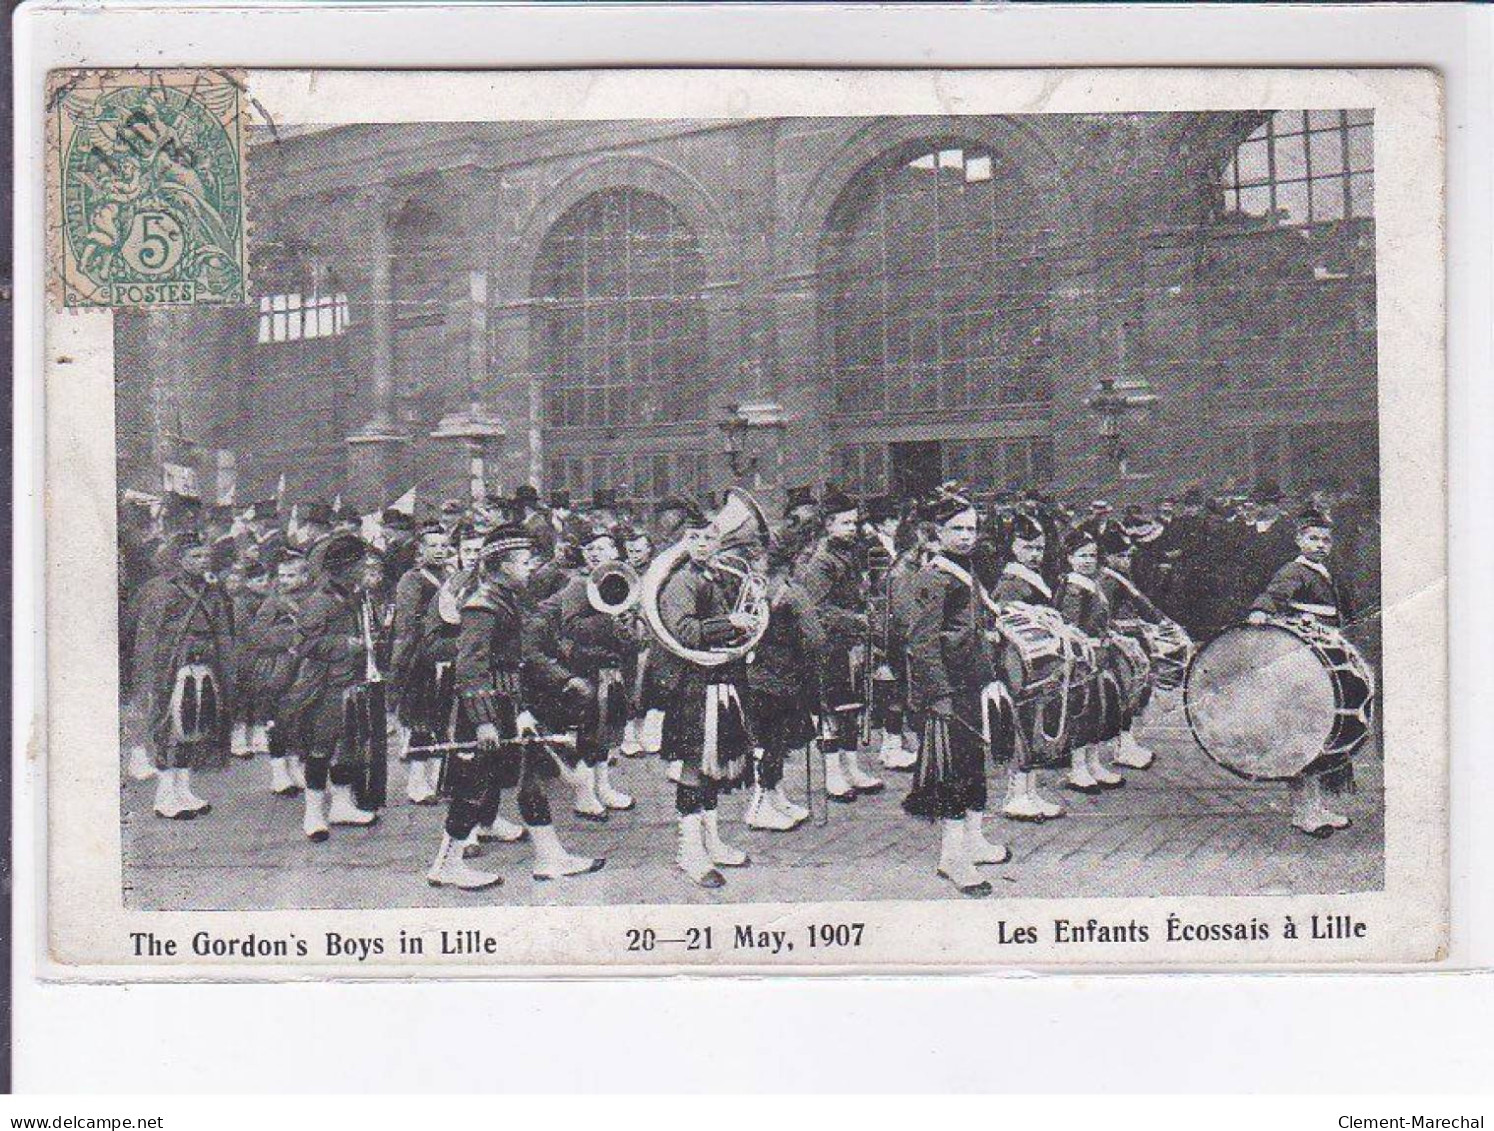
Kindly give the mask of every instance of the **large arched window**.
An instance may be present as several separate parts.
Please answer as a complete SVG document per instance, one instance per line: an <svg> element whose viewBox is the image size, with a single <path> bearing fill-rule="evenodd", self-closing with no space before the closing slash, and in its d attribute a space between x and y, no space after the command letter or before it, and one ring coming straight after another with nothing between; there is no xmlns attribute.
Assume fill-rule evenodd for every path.
<svg viewBox="0 0 1494 1131"><path fill-rule="evenodd" d="M1371 111L1349 110L1285 110L1274 113L1240 145L1224 171L1222 179L1224 212L1286 226L1296 226L1373 216L1373 151Z"/></svg>
<svg viewBox="0 0 1494 1131"><path fill-rule="evenodd" d="M1048 396L1048 275L1044 231L1029 187L986 147L953 140L909 146L864 169L844 192L832 216L821 265L822 297L837 411L853 413L908 412L1040 399Z"/></svg>
<svg viewBox="0 0 1494 1131"><path fill-rule="evenodd" d="M564 214L545 237L537 260L533 291L537 301L537 353L545 376L546 418L549 425L616 428L695 421L705 418L705 318L702 297L706 272L697 239L672 206L658 196L628 187L593 193Z"/></svg>

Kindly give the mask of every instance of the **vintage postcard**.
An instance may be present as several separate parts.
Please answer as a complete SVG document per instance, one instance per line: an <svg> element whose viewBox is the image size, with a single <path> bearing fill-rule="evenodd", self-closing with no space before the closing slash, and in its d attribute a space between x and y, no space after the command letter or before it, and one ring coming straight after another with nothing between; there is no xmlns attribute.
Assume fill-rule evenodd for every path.
<svg viewBox="0 0 1494 1131"><path fill-rule="evenodd" d="M48 112L46 914L47 971L56 978L473 977L677 972L877 972L1086 967L1346 967L1440 961L1448 951L1442 116L1438 79L1418 70L316 72L203 69L54 72Z"/></svg>

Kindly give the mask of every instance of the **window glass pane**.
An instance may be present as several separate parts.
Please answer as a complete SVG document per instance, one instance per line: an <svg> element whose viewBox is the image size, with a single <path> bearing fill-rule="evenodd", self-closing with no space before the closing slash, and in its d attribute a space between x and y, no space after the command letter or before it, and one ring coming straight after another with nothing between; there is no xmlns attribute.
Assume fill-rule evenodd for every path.
<svg viewBox="0 0 1494 1131"><path fill-rule="evenodd" d="M1265 183L1270 177L1267 143L1263 138L1259 141L1248 141L1239 148L1235 162L1239 184Z"/></svg>
<svg viewBox="0 0 1494 1131"><path fill-rule="evenodd" d="M619 425L699 418L705 400L700 390L702 368L697 359L703 320L701 301L704 268L697 241L672 208L660 199L630 188L596 193L569 211L546 236L536 271L536 296L543 299L536 322L537 351L552 386L573 385L578 395L566 417L572 423Z"/></svg>
<svg viewBox="0 0 1494 1131"><path fill-rule="evenodd" d="M830 303L827 369L840 411L893 412L997 402L987 358L1031 352L1045 312L1043 301L1023 301L1024 296L1046 294L1047 257L1033 254L1034 223L1027 197L998 189L992 154L977 145L949 144L902 152L865 168L843 193L823 254L822 287ZM960 178L927 173L961 170Z"/></svg>
<svg viewBox="0 0 1494 1131"><path fill-rule="evenodd" d="M1271 207L1271 192L1269 187L1261 187L1240 189L1238 210L1245 215L1255 217L1264 217L1269 214Z"/></svg>
<svg viewBox="0 0 1494 1131"><path fill-rule="evenodd" d="M1253 217L1272 215L1276 222L1289 225L1336 222L1347 216L1369 216L1372 211L1372 179L1367 176L1345 180L1345 173L1370 174L1373 166L1371 111L1281 111L1240 146L1220 174L1219 184L1224 212ZM1260 170L1260 145L1270 135L1271 168ZM1274 185L1274 215L1268 201Z"/></svg>
<svg viewBox="0 0 1494 1131"><path fill-rule="evenodd" d="M1305 115L1303 111L1280 111L1275 114L1271 123L1272 132L1278 137L1301 133L1305 128Z"/></svg>
<svg viewBox="0 0 1494 1131"><path fill-rule="evenodd" d="M1304 178L1307 174L1306 155L1306 138L1303 134L1277 140L1275 147L1275 177L1278 182Z"/></svg>
<svg viewBox="0 0 1494 1131"><path fill-rule="evenodd" d="M1344 215L1344 182L1342 177L1337 178L1315 179L1311 182L1312 194L1312 217L1315 222L1322 222L1340 220Z"/></svg>
<svg viewBox="0 0 1494 1131"><path fill-rule="evenodd" d="M1343 138L1340 132L1313 133L1309 140L1312 173L1313 177L1338 175L1343 172Z"/></svg>
<svg viewBox="0 0 1494 1131"><path fill-rule="evenodd" d="M1276 206L1279 222L1285 224L1302 224L1308 222L1308 191L1306 182L1278 185L1276 192Z"/></svg>
<svg viewBox="0 0 1494 1131"><path fill-rule="evenodd" d="M1052 441L1046 439L1032 440L1031 453L1032 475L1033 486L1044 487L1052 480L1054 473L1054 454Z"/></svg>
<svg viewBox="0 0 1494 1131"><path fill-rule="evenodd" d="M258 333L258 341L262 343L270 341L271 329L270 315L266 314L261 314L259 318Z"/></svg>

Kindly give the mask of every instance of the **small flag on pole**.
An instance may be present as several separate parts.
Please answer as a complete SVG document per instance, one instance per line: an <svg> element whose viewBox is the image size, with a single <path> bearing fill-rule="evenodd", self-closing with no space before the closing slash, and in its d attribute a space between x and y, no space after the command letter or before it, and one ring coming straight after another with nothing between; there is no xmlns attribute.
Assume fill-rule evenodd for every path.
<svg viewBox="0 0 1494 1131"><path fill-rule="evenodd" d="M416 489L412 487L392 503L390 509L398 510L407 515L413 515L416 501Z"/></svg>

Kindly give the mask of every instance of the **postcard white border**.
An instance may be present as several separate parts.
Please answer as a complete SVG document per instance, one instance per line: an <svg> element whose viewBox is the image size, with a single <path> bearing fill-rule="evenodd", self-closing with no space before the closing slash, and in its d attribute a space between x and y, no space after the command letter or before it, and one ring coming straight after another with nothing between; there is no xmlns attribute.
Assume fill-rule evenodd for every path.
<svg viewBox="0 0 1494 1131"><path fill-rule="evenodd" d="M36 1084L67 1082L66 1066L93 1053L94 1079L129 1088L159 1069L182 1026L246 1038L275 1033L271 1017L305 987L198 987L189 1001L166 987L137 987L133 993L34 983L36 954L24 945L39 925L37 787L29 755L39 682L39 397L23 376L35 371L41 312L25 286L40 264L35 191L37 90L47 67L65 62L188 64L207 53L245 65L342 64L419 66L643 64L862 65L1432 65L1446 76L1449 107L1449 320L1454 722L1453 811L1453 966L1489 962L1494 908L1487 885L1473 883L1494 861L1494 825L1470 820L1494 775L1473 752L1488 748L1490 691L1473 677L1494 663L1490 603L1472 579L1494 575L1490 538L1473 517L1490 502L1494 448L1473 432L1473 421L1490 419L1491 393L1468 377L1489 371L1488 308L1489 12L1460 7L1010 7L863 10L852 23L827 8L610 9L282 8L272 13L122 5L107 11L25 10L17 22L18 292L16 702L18 1015L38 1022L17 1071ZM1137 1086L1191 1051L1197 1080L1235 1081L1234 1043L1202 1048L1188 1035L1201 1024L1231 1023L1261 1073L1310 1085L1330 1066L1365 1081L1443 1081L1451 1062L1430 1056L1428 1042L1353 1024L1353 1002L1386 1004L1388 992L1431 1008L1466 1040L1482 1032L1478 981L1418 978L1412 985L1382 976L1354 978L1352 996L1322 982L1221 976L1207 981L1149 978L1109 983L1107 1018L1145 1003L1181 1024L1152 1024L1139 1044L1098 1023L1088 1030L1110 1050L1089 1072L1093 1086ZM622 1049L642 1002L655 1002L688 1032L729 1009L748 1029L777 1038L758 1047L755 1064L777 1065L786 1046L811 1047L797 1002L812 1002L830 1018L860 1017L855 1004L872 1000L850 984L790 981L721 985L643 983L614 987L425 986L428 1002L442 1002L444 1025L409 1017L412 1037L478 1026L484 1002L613 1003L604 1021ZM1098 1021L1100 998L1061 993L1086 979L1049 978L1050 993L1032 996L1010 981L961 977L883 993L900 1004L877 1019L910 1023L938 998L1001 1004L1012 1024L1036 1027ZM318 1000L347 1008L321 1020L362 1055L329 1067L323 1078L349 1087L399 1069L398 1044L379 1044L378 1006L395 987L325 986ZM690 1041L658 1034L659 1044L618 1058L590 1075L597 1086L622 1085L677 1051L681 1074L691 1076ZM816 1063L826 1072L849 1068L868 1034L823 1023L815 1028ZM1065 1083L1056 1061L1024 1062L1019 1078L983 1057L985 1074L1037 1088ZM546 1056L542 1038L515 1050L531 1083L565 1083L567 1070ZM249 1082L257 1059L194 1065L193 1083ZM473 1058L453 1056L431 1065L430 1081L457 1083ZM222 1008L252 999L271 1008L256 1026L249 1010ZM927 1065L909 1079L945 1079ZM795 985L790 1002L773 991Z"/></svg>

